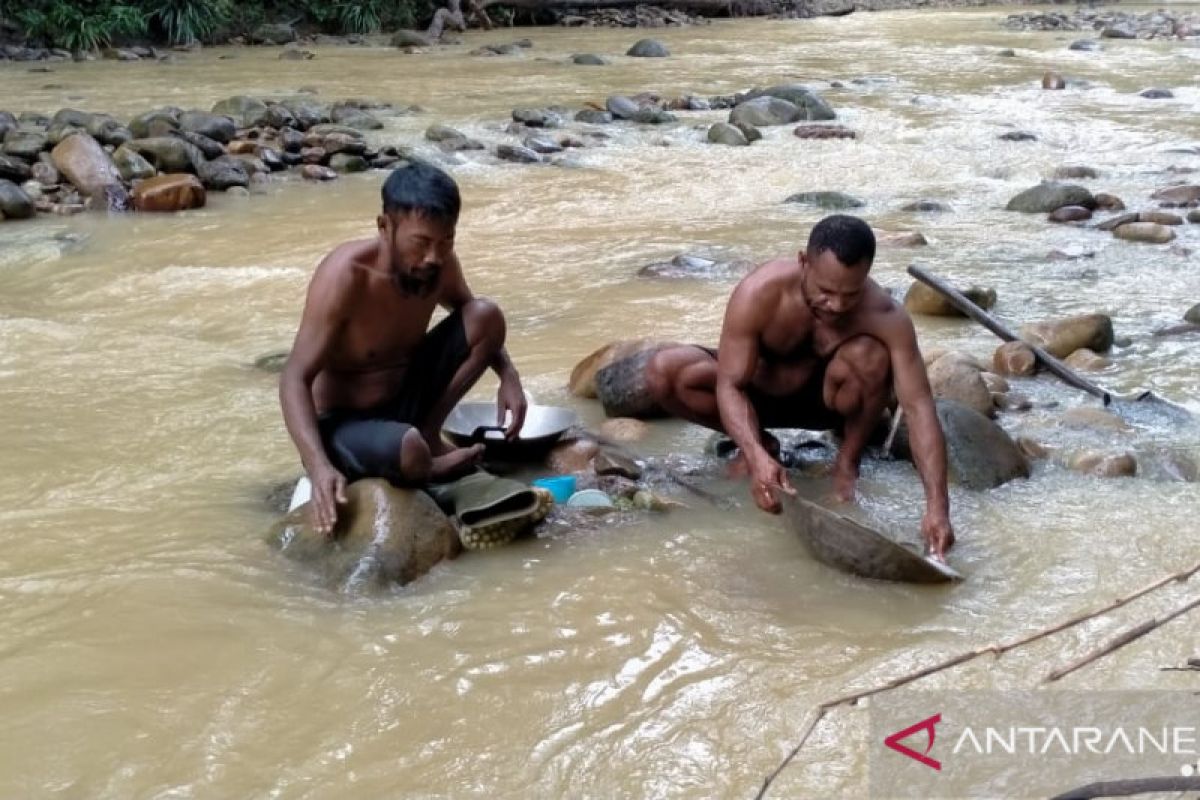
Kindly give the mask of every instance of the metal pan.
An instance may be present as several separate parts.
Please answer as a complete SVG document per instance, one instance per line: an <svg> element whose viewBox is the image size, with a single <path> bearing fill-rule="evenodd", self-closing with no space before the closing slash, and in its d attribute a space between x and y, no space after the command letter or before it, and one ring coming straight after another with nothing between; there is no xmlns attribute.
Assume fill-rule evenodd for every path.
<svg viewBox="0 0 1200 800"><path fill-rule="evenodd" d="M454 408L443 426L443 432L456 446L467 446L480 443L485 444L487 458L506 461L538 461L545 457L566 431L579 421L574 410L560 407L530 405L527 410L525 421L519 436L513 441L505 440L503 427L496 425L497 407L493 402L463 402Z"/></svg>

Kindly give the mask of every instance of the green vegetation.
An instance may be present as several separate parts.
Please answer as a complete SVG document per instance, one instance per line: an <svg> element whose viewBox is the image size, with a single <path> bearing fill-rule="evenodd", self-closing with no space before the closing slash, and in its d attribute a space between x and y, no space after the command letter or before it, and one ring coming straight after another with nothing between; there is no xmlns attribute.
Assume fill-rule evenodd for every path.
<svg viewBox="0 0 1200 800"><path fill-rule="evenodd" d="M252 34L257 27L267 22L287 22L306 33L355 34L375 33L420 25L431 17L435 6L432 0L284 0L125 0L0 0L0 23L12 24L29 43L78 51L89 51L127 42L148 39L158 43L219 42L238 35Z"/></svg>

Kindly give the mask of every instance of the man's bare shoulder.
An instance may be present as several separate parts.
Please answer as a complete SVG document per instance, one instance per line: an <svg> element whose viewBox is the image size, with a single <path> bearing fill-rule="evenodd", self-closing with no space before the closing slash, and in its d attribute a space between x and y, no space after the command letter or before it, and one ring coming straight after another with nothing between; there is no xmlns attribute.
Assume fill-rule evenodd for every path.
<svg viewBox="0 0 1200 800"><path fill-rule="evenodd" d="M889 291L871 279L868 279L867 292L863 302L863 309L872 327L877 327L882 332L901 332L912 327L912 321L902 304L896 301Z"/></svg>
<svg viewBox="0 0 1200 800"><path fill-rule="evenodd" d="M751 294L756 295L778 291L796 277L797 263L795 259L779 258L763 262L741 280L735 290L735 294Z"/></svg>

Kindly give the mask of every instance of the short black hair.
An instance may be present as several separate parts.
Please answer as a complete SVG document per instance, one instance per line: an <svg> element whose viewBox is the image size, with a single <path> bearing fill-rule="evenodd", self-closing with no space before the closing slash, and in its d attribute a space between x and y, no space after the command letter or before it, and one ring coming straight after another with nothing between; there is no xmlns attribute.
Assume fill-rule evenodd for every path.
<svg viewBox="0 0 1200 800"><path fill-rule="evenodd" d="M842 264L848 267L856 266L865 261L869 264L873 261L876 250L876 241L873 231L867 223L859 218L849 215L835 214L827 217L818 222L810 233L807 246L807 250L809 258L815 258L825 251L831 250Z"/></svg>
<svg viewBox="0 0 1200 800"><path fill-rule="evenodd" d="M415 159L404 162L393 170L383 185L381 193L384 213L416 213L436 221L456 224L460 212L461 198L457 184L445 171L427 162Z"/></svg>

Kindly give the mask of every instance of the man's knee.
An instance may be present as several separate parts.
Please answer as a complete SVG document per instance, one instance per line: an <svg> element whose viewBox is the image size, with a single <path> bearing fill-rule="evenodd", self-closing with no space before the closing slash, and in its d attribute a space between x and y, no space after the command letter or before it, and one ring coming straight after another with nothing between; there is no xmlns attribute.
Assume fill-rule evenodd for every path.
<svg viewBox="0 0 1200 800"><path fill-rule="evenodd" d="M409 428L401 439L400 451L398 455L400 474L405 483L423 483L429 479L432 469L432 454L420 431L415 428Z"/></svg>
<svg viewBox="0 0 1200 800"><path fill-rule="evenodd" d="M684 372L688 373L688 381L692 380L692 369L703 357L697 349L689 346L676 346L662 349L653 354L647 363L645 374L647 388L654 399L660 402L676 397L683 388Z"/></svg>
<svg viewBox="0 0 1200 800"><path fill-rule="evenodd" d="M472 347L479 345L490 346L497 349L503 345L506 337L506 322L499 306L490 300L483 298L475 298L462 307L463 322L467 337Z"/></svg>

